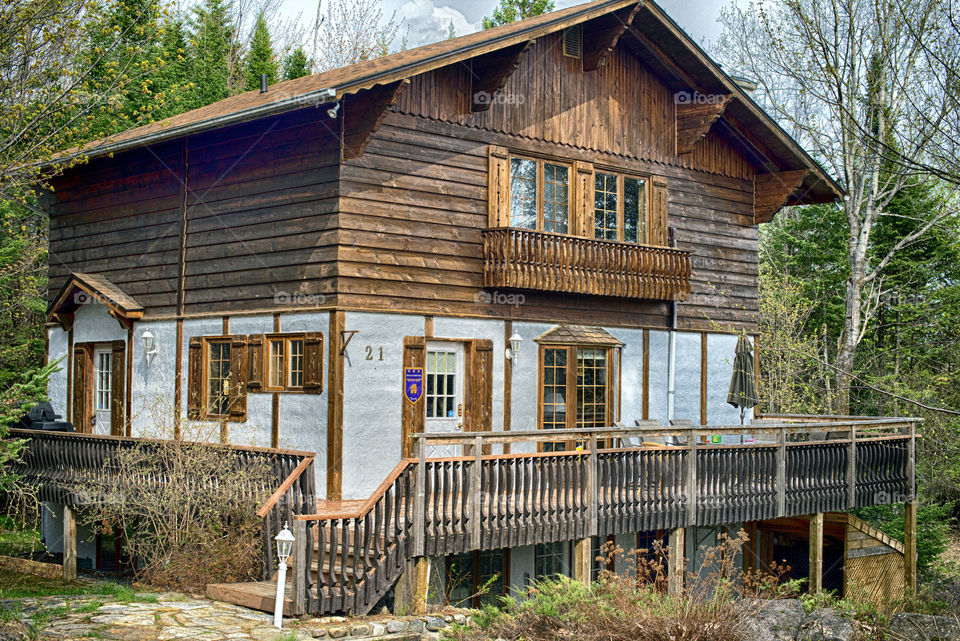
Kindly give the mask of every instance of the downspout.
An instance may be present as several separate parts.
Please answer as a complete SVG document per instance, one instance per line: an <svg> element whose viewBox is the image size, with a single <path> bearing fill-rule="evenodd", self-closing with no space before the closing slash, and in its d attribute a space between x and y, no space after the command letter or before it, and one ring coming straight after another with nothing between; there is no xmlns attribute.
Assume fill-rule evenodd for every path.
<svg viewBox="0 0 960 641"><path fill-rule="evenodd" d="M673 420L675 416L676 378L676 345L677 323L677 301L672 299L670 303L671 313L670 330L669 334L668 345L667 402L667 414L668 422ZM668 243L671 248L676 248L675 228L668 228Z"/></svg>

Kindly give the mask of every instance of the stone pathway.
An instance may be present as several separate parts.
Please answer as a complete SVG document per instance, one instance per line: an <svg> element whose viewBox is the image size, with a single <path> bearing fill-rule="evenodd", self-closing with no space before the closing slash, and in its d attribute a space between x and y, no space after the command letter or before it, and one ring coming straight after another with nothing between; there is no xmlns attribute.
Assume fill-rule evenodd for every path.
<svg viewBox="0 0 960 641"><path fill-rule="evenodd" d="M181 639L192 641L306 641L314 639L360 639L435 640L440 638L440 629L454 623L465 623L464 614L420 617L368 617L362 618L326 617L300 621L285 619L283 631L272 627L272 616L233 605L171 593L142 595L142 599L127 603L107 602L94 596L52 597L0 602L0 607L7 613L4 620L19 619L38 639L72 641L99 639L122 641L167 641ZM6 636L0 631L0 639L15 638Z"/></svg>

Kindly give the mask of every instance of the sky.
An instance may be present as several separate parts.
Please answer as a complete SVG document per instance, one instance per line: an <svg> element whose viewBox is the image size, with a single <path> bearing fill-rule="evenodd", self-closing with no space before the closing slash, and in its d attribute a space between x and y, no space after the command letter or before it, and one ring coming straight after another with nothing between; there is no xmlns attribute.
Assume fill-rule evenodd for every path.
<svg viewBox="0 0 960 641"><path fill-rule="evenodd" d="M457 36L465 35L480 29L482 17L491 14L498 1L494 0L381 0L384 15L388 16L395 11L397 18L405 18L405 26L409 28L408 46L411 48L446 38L448 26L452 20ZM730 0L657 0L661 7L703 47L720 34L720 26L716 21L720 11ZM299 16L302 22L309 23L316 16L317 0L283 0L280 11L289 20ZM560 9L581 3L585 0L556 0L556 8Z"/></svg>

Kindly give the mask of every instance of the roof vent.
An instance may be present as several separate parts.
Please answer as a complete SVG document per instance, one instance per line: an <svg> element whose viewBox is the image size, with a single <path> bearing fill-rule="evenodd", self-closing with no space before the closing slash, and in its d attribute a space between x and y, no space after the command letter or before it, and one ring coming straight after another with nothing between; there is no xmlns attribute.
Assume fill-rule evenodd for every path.
<svg viewBox="0 0 960 641"><path fill-rule="evenodd" d="M260 93L267 93L268 89L268 74L260 74Z"/></svg>
<svg viewBox="0 0 960 641"><path fill-rule="evenodd" d="M563 52L565 56L580 59L582 55L582 26L580 24L564 29L563 34Z"/></svg>

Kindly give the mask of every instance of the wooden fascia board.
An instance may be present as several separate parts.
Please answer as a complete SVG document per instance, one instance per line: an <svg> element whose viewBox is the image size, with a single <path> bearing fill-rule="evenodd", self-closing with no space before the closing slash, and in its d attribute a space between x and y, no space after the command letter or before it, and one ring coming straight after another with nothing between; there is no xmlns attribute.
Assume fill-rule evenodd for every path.
<svg viewBox="0 0 960 641"><path fill-rule="evenodd" d="M523 55L535 43L533 39L472 59L470 67L472 76L471 107L471 112L480 112L488 110L492 102L491 98L503 87L509 78L519 65Z"/></svg>
<svg viewBox="0 0 960 641"><path fill-rule="evenodd" d="M81 293L85 294L90 300L104 304L108 309L109 314L116 319L124 329L130 329L133 321L141 319L144 313L142 309L125 309L116 304L112 299L75 276L71 276L63 287L47 313L47 321L56 322L68 330L73 324L75 310L87 301L78 302L74 304L68 304L71 297L74 297Z"/></svg>
<svg viewBox="0 0 960 641"><path fill-rule="evenodd" d="M614 50L620 38L631 24L636 15L642 7L644 3L639 3L631 7L627 7L618 11L595 19L587 24L591 27L584 37L583 66L583 71L592 71L598 68L603 59Z"/></svg>
<svg viewBox="0 0 960 641"><path fill-rule="evenodd" d="M687 94L686 101L676 102L675 116L676 138L676 154L680 155L692 152L696 143L706 136L713 124L724 112L732 97L731 95L719 95Z"/></svg>
<svg viewBox="0 0 960 641"><path fill-rule="evenodd" d="M789 197L803 182L810 171L806 169L759 174L754 179L754 224L770 222L775 214L786 204Z"/></svg>
<svg viewBox="0 0 960 641"><path fill-rule="evenodd" d="M362 156L372 135L379 127L388 111L396 102L403 87L409 84L409 80L403 79L387 85L383 85L357 93L344 101L343 109L344 127L342 146L344 160L350 160Z"/></svg>

